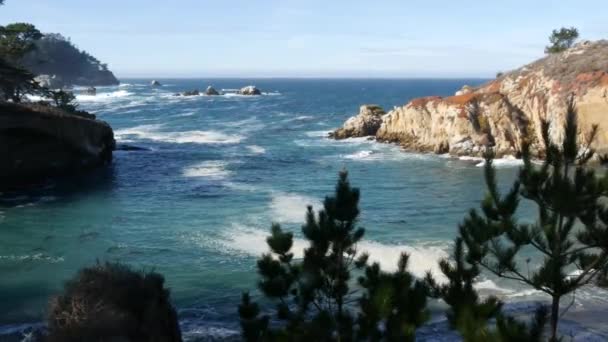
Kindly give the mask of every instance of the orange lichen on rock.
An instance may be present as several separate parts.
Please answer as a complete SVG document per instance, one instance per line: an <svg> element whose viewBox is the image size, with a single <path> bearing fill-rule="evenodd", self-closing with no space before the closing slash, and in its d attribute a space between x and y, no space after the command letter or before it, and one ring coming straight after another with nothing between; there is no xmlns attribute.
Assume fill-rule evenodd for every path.
<svg viewBox="0 0 608 342"><path fill-rule="evenodd" d="M470 93L468 94L458 95L445 98L445 101L451 104L461 105L465 105L469 103L475 98L479 95L475 93Z"/></svg>
<svg viewBox="0 0 608 342"><path fill-rule="evenodd" d="M500 91L501 86L501 82L496 80L492 82L487 86L485 88L485 92L490 93L495 93Z"/></svg>
<svg viewBox="0 0 608 342"><path fill-rule="evenodd" d="M410 101L408 105L417 108L426 106L429 102L432 102L443 99L439 96L431 96L427 97L417 98Z"/></svg>
<svg viewBox="0 0 608 342"><path fill-rule="evenodd" d="M604 86L608 86L608 73L605 73L604 71L604 73L600 80L600 85Z"/></svg>

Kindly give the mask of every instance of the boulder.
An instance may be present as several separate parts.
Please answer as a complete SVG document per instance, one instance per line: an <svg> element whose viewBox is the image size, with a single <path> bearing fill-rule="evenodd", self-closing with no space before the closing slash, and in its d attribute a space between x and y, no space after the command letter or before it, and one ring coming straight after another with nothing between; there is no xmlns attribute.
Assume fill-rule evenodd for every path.
<svg viewBox="0 0 608 342"><path fill-rule="evenodd" d="M330 134L330 137L337 139L342 139L356 137L374 136L382 124L382 116L386 113L380 106L367 104L369 105L362 105L360 108L359 114L350 118L344 123L343 127L336 130Z"/></svg>
<svg viewBox="0 0 608 342"><path fill-rule="evenodd" d="M155 87L159 86L163 86L162 85L159 81L155 80L154 80L152 81L151 81L150 85Z"/></svg>
<svg viewBox="0 0 608 342"><path fill-rule="evenodd" d="M23 188L54 176L61 176L73 173L79 173L110 163L115 145L114 135L110 126L106 123L96 119L91 115L74 114L57 108L43 105L27 104L0 103L0 167L0 190L12 188Z"/></svg>
<svg viewBox="0 0 608 342"><path fill-rule="evenodd" d="M216 89L211 86L208 86L205 91L204 94L208 96L216 96L221 94L216 90Z"/></svg>
<svg viewBox="0 0 608 342"><path fill-rule="evenodd" d="M242 88L238 91L238 94L243 95L261 95L261 91L257 88L254 86L250 85Z"/></svg>
<svg viewBox="0 0 608 342"><path fill-rule="evenodd" d="M200 94L199 90L198 89L194 89L194 90L184 92L182 95L185 96L199 96Z"/></svg>

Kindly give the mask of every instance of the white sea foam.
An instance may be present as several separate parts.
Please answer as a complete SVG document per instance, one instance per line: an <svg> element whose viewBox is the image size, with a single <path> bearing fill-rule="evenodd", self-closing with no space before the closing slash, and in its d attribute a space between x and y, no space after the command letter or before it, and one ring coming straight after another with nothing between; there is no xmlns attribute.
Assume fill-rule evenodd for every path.
<svg viewBox="0 0 608 342"><path fill-rule="evenodd" d="M334 131L332 130L322 130L320 131L311 131L304 133L309 137L328 137L328 134Z"/></svg>
<svg viewBox="0 0 608 342"><path fill-rule="evenodd" d="M129 141L133 138L144 139L182 144L183 143L212 144L236 144L245 138L239 135L229 135L221 132L213 131L201 131L197 130L193 131L177 132L161 132L162 125L142 125L125 129L115 130L115 137L120 141Z"/></svg>
<svg viewBox="0 0 608 342"><path fill-rule="evenodd" d="M213 160L211 161L207 161L197 164L188 167L183 170L183 177L190 177L197 178L199 177L213 179L224 179L230 176L232 172L226 169L228 165L225 161Z"/></svg>
<svg viewBox="0 0 608 342"><path fill-rule="evenodd" d="M270 208L274 218L277 222L286 223L290 223L303 222L305 217L305 213L307 205L311 205L315 208L321 208L321 202L314 198L292 193L276 192L278 193L273 194L272 200L270 204Z"/></svg>
<svg viewBox="0 0 608 342"><path fill-rule="evenodd" d="M65 261L63 257L56 257L50 256L46 254L40 253L34 253L36 254L16 255L0 255L0 261L15 261L19 262L40 261L45 261L51 263L57 263Z"/></svg>
<svg viewBox="0 0 608 342"><path fill-rule="evenodd" d="M266 151L267 150L263 147L256 145L250 145L248 146L245 147L252 153L255 154L264 154Z"/></svg>
<svg viewBox="0 0 608 342"><path fill-rule="evenodd" d="M346 155L343 157L346 159L357 160L366 159L370 159L370 157L376 152L369 150L363 150L352 154Z"/></svg>
<svg viewBox="0 0 608 342"><path fill-rule="evenodd" d="M89 95L81 94L76 96L76 99L81 102L101 102L111 100L118 98L123 98L134 94L125 90L118 90L113 92L107 93L99 93L95 95Z"/></svg>
<svg viewBox="0 0 608 342"><path fill-rule="evenodd" d="M506 157L495 159L493 161L493 165L497 168L501 168L518 167L523 165L524 163L522 159L518 159L513 156L504 156ZM484 167L485 165L485 161L482 161L475 165L478 167Z"/></svg>
<svg viewBox="0 0 608 342"><path fill-rule="evenodd" d="M442 283L444 279L438 267L438 261L443 258L447 257L447 253L443 247L425 245L415 246L410 246L394 244L386 244L369 240L358 243L358 251L362 253L364 252L369 254L369 261L379 263L383 270L392 271L397 270L397 264L401 254L405 252L409 254L409 262L408 269L414 274L419 277L424 277L428 270ZM269 251L266 242L269 232L254 228L246 227L234 224L232 229L223 234L223 238L219 243L220 247L225 250L234 251L257 257ZM305 239L295 238L292 249L294 253L295 258L302 258L304 249L308 247L308 243Z"/></svg>

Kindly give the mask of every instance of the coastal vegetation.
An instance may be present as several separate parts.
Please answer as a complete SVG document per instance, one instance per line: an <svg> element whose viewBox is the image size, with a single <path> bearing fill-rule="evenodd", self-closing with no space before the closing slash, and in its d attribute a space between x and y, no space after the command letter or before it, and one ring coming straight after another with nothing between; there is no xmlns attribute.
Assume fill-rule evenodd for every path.
<svg viewBox="0 0 608 342"><path fill-rule="evenodd" d="M104 263L81 269L74 278L66 283L64 293L52 299L49 309L48 330L46 340L50 342L89 341L161 341L169 342L182 341L176 313L170 302L170 291L165 287L163 275L153 272L135 271L125 265L110 263Z"/></svg>
<svg viewBox="0 0 608 342"><path fill-rule="evenodd" d="M545 52L550 54L562 52L572 47L574 43L579 36L578 29L574 27L568 28L563 27L558 30L553 30L549 40L551 44L545 48Z"/></svg>

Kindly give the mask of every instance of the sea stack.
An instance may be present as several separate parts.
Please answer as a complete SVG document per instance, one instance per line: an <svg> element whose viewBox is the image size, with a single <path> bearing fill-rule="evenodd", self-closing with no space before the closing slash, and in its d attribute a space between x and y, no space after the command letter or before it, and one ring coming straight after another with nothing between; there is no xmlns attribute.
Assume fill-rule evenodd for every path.
<svg viewBox="0 0 608 342"><path fill-rule="evenodd" d="M397 107L380 117L380 127L375 131L368 126L377 127L377 117L372 122L367 115L359 115L346 121L343 127L333 133L334 138L356 137L364 134L374 137L379 141L397 143L409 150L424 152L447 153L454 155L482 156L487 147L492 147L498 156L511 155L518 156L523 139L530 141L532 153L542 154L544 148L542 143L541 122L545 120L550 123L550 139L559 145L563 139L563 129L566 117L566 105L569 97L573 96L578 112L578 125L581 138L587 135L593 125L598 124L599 130L594 145L599 153L608 153L608 40L592 42L582 42L563 52L549 55L523 67L503 74L499 78L477 87L465 86L453 96L446 97L432 96L415 99L403 106Z"/></svg>
<svg viewBox="0 0 608 342"><path fill-rule="evenodd" d="M158 81L157 80L153 80L150 85L154 87L158 87L163 85Z"/></svg>

